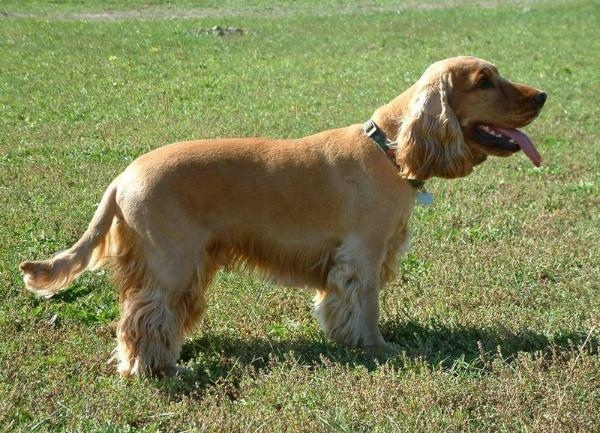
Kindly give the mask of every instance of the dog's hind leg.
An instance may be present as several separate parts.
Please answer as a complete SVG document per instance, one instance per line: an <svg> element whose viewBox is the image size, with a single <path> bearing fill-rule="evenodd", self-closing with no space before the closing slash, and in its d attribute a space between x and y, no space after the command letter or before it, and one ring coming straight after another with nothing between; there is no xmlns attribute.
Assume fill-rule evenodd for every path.
<svg viewBox="0 0 600 433"><path fill-rule="evenodd" d="M194 325L202 318L206 310L206 289L214 272L214 268L199 267L198 273L186 289L174 291L162 289L160 285L149 285L139 290L132 289L121 305L121 318L118 329L116 354L120 362L118 369L123 376L128 376L149 372L157 376L172 376L177 370L177 362L185 336L192 330Z"/></svg>
<svg viewBox="0 0 600 433"><path fill-rule="evenodd" d="M142 278L131 279L121 286L121 316L117 333L117 345L115 356L119 361L118 371L124 376L149 373L159 376L172 376L177 370L177 362L185 336L204 313L206 308L205 291L216 269L215 265L209 260L198 260L198 255L182 248L178 250L167 244L162 248L151 247L144 255L146 260ZM169 256L165 256L165 251L169 251Z"/></svg>
<svg viewBox="0 0 600 433"><path fill-rule="evenodd" d="M162 288L149 286L136 290L131 290L121 306L121 317L117 333L117 343L116 354L119 360L118 370L121 375L128 376L150 372L159 376L169 376L175 372L176 363L183 341L183 334L173 310L169 305L167 297Z"/></svg>
<svg viewBox="0 0 600 433"><path fill-rule="evenodd" d="M386 344L378 328L379 310L379 290L382 258L374 255L370 255L367 247L359 238L351 237L344 241L336 251L333 265L330 270L327 279L327 288L318 291L314 299L314 311L322 328L328 337L340 343L352 346L373 347L383 346Z"/></svg>

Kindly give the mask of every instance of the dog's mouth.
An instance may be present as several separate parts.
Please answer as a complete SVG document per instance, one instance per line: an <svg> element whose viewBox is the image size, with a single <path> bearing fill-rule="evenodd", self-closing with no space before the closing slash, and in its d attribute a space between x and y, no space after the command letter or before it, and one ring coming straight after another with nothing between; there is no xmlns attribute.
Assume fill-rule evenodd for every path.
<svg viewBox="0 0 600 433"><path fill-rule="evenodd" d="M473 135L476 140L485 146L505 151L514 152L521 150L528 156L535 166L539 167L541 163L541 156L528 136L519 130L511 128L505 128L484 124L480 124L475 129Z"/></svg>

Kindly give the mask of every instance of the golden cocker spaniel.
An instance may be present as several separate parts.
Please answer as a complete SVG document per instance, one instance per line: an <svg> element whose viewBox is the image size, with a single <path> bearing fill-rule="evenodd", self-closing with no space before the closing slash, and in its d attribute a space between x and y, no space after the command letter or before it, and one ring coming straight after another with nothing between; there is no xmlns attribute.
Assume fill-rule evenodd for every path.
<svg viewBox="0 0 600 433"><path fill-rule="evenodd" d="M381 347L386 345L378 327L380 289L392 278L396 255L408 249L408 222L415 203L417 181L432 177L453 178L467 175L490 155L507 156L521 150L538 166L541 159L528 137L514 128L524 127L538 115L546 99L545 92L501 78L494 64L472 57L455 57L432 64L415 84L389 103L376 110L368 127L358 124L297 139L246 138L190 141L167 145L139 157L109 185L85 233L77 243L49 260L21 263L26 288L40 295L52 296L88 268L109 267L120 292L120 318L115 352L121 375L128 376L148 371L161 375L173 374L184 338L206 311L206 289L218 268L253 268L277 284L315 289L314 311L327 337L352 346Z"/></svg>

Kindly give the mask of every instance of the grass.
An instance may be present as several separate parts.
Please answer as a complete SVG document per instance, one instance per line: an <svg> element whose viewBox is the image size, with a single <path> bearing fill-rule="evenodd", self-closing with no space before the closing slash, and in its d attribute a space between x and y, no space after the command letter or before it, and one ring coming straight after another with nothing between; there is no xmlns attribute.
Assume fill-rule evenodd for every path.
<svg viewBox="0 0 600 433"><path fill-rule="evenodd" d="M0 238L0 431L103 431L108 432L169 431L379 431L598 431L600 427L600 123L598 59L593 44L600 39L600 6L589 2L537 1L523 5L487 2L483 9L473 2L405 3L401 8L392 2L352 3L300 1L277 7L262 1L180 2L102 1L40 2L0 1ZM210 291L209 313L184 346L181 362L193 372L174 381L122 380L106 362L114 343L114 322L119 314L115 295L104 272L84 274L70 289L51 300L36 299L24 290L16 265L23 259L45 257L72 244L85 228L106 185L137 156L160 145L189 138L257 135L293 137L366 120L374 109L406 89L433 60L468 53L494 61L505 76L546 90L550 97L541 118L527 128L545 158L544 167L537 169L522 155L488 161L466 179L429 182L436 206L416 209L411 221L413 248L399 264L399 277L382 295L384 337L402 347L400 356L384 360L325 341L310 311L310 293L271 286L247 276L221 273ZM245 35L220 37L197 32L215 25L247 28ZM99 13L108 10L121 12L108 21ZM132 11L144 10L145 16L126 15ZM198 8L214 12L204 18Z"/></svg>

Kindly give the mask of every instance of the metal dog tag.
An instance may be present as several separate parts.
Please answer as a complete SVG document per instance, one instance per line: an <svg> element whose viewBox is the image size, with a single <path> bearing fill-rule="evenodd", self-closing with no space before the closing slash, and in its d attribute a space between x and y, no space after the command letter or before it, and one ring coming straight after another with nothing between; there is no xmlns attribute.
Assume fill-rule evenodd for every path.
<svg viewBox="0 0 600 433"><path fill-rule="evenodd" d="M432 206L434 203L433 194L427 191L419 191L417 194L416 199L416 203L417 205L428 206Z"/></svg>

